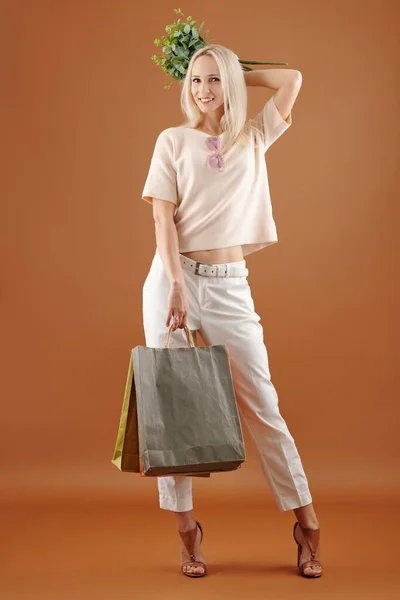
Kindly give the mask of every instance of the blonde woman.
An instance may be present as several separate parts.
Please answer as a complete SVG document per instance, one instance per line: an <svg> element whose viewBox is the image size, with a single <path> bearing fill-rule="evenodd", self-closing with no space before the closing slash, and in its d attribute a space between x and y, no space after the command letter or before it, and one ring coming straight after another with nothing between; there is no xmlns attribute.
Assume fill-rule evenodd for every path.
<svg viewBox="0 0 400 600"><path fill-rule="evenodd" d="M167 329L173 319L170 347L186 346L185 325L192 331L194 339L198 330L206 345L226 344L229 350L235 391L242 425L246 427L257 451L261 467L280 511L293 510L296 518L293 533L297 546L297 565L302 576L316 578L323 573L319 559L319 526L307 480L295 443L279 410L277 393L272 383L260 316L256 313L247 277L246 256L278 241L270 200L265 152L292 124L291 110L301 87L302 78L299 71L282 68L244 72L235 53L222 45L211 44L196 51L191 58L181 92L181 108L187 120L181 125L164 129L157 138L142 198L152 205L155 227L156 251L143 288L143 321L147 347L164 347ZM192 476L166 476L157 478L160 508L175 511L181 546L181 571L185 576L200 577L208 572L201 548L203 531L193 512ZM254 119L247 120L247 85L271 87L275 92Z"/></svg>

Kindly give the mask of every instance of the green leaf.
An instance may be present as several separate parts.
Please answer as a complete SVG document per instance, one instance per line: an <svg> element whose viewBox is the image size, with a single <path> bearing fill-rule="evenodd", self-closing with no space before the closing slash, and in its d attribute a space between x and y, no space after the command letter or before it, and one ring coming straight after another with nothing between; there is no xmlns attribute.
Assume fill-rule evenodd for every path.
<svg viewBox="0 0 400 600"><path fill-rule="evenodd" d="M205 22L206 21L203 21L198 29L199 33L200 32Z"/></svg>
<svg viewBox="0 0 400 600"><path fill-rule="evenodd" d="M175 54L180 57L183 57L188 55L189 54L189 50L184 48L180 46L179 45L176 49Z"/></svg>
<svg viewBox="0 0 400 600"><path fill-rule="evenodd" d="M196 28L193 28L192 30L192 34L193 38L197 39L199 38L199 34Z"/></svg>
<svg viewBox="0 0 400 600"><path fill-rule="evenodd" d="M191 28L189 24L186 24L184 28L184 31L187 35L190 32Z"/></svg>

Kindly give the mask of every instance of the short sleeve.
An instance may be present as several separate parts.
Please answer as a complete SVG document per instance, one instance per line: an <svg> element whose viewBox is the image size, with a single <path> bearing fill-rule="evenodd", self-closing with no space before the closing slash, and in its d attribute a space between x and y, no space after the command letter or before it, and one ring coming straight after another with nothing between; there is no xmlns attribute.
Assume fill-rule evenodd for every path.
<svg viewBox="0 0 400 600"><path fill-rule="evenodd" d="M156 198L171 202L177 206L177 188L176 171L174 163L173 146L173 142L167 130L163 130L159 135L156 141L147 177L142 194L142 199L151 204L152 204L152 198Z"/></svg>
<svg viewBox="0 0 400 600"><path fill-rule="evenodd" d="M253 120L263 134L264 148L264 152L289 128L292 123L292 113L290 112L286 121L282 117L275 104L273 95L266 103L261 111L256 116Z"/></svg>

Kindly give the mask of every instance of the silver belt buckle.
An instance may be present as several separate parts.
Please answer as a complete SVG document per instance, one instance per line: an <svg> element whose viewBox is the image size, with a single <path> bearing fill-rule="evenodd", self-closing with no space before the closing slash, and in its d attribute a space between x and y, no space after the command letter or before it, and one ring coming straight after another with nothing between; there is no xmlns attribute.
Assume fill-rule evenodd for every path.
<svg viewBox="0 0 400 600"><path fill-rule="evenodd" d="M222 264L224 265L215 265L216 272L216 276L219 277L226 277L228 272L228 269L226 264ZM220 274L219 268L224 269L222 268L226 267L225 273L224 274Z"/></svg>
<svg viewBox="0 0 400 600"><path fill-rule="evenodd" d="M200 273L199 270L199 266L202 265L210 267L211 266L207 263L203 263L198 261L196 261L195 266L195 274L202 276L206 276L204 277L210 276L212 276L207 273Z"/></svg>
<svg viewBox="0 0 400 600"><path fill-rule="evenodd" d="M204 263L196 261L195 264L195 268L194 273L198 275L205 276L212 276L211 272L211 268L215 268L216 270L216 276L220 276L219 273L219 266L212 267L208 270L210 270L210 274L203 273L199 273L199 265L206 265L209 267L211 266L207 263ZM220 275L226 277L228 271L226 263L222 266L226 267L226 271L224 275Z"/></svg>

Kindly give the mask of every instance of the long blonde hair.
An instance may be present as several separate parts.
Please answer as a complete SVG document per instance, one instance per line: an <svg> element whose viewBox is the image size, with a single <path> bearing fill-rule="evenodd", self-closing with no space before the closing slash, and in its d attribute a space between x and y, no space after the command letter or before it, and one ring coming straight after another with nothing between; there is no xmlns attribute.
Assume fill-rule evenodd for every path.
<svg viewBox="0 0 400 600"><path fill-rule="evenodd" d="M181 94L181 109L187 120L181 125L185 127L197 128L201 121L202 113L193 98L191 91L192 70L195 61L199 56L208 55L213 56L219 68L224 94L224 113L220 122L222 131L227 133L224 146L220 152L227 152L234 144L247 145L253 142L251 133L255 130L252 121L247 119L247 90L241 66L234 52L226 47L216 44L210 44L205 47L198 49L191 57L183 83Z"/></svg>

